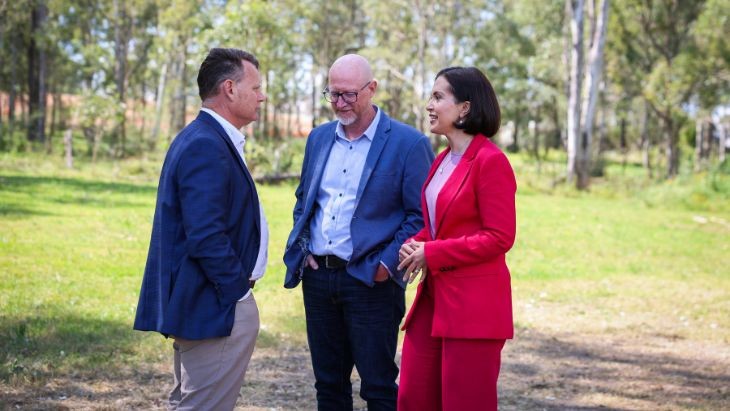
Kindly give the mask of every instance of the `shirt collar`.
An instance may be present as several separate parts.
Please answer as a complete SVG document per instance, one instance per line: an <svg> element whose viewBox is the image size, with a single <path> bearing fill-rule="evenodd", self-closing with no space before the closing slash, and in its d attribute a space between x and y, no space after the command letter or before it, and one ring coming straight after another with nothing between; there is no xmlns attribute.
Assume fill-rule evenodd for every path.
<svg viewBox="0 0 730 411"><path fill-rule="evenodd" d="M245 136L234 126L231 123L214 111L208 108L203 107L201 110L211 115L222 127L236 148L243 152L243 148L245 144Z"/></svg>
<svg viewBox="0 0 730 411"><path fill-rule="evenodd" d="M376 110L376 114L374 118L368 127L363 134L371 141L373 140L376 131L381 117L381 112L377 106L373 105L372 107ZM340 122L338 121L336 129L336 136L341 138L346 139L346 134L344 128Z"/></svg>

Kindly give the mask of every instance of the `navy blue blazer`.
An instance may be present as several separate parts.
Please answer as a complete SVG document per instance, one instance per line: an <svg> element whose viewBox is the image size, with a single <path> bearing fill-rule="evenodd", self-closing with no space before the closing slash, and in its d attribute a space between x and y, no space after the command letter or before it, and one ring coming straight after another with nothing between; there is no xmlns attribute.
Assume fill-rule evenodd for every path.
<svg viewBox="0 0 730 411"><path fill-rule="evenodd" d="M144 331L154 331L188 339L203 339L230 335L234 320L236 303L249 289L249 278L256 262L260 241L260 220L259 201L254 182L232 142L218 122L206 112L200 112L196 119L183 129L170 145L161 172L149 251L133 329Z"/></svg>
<svg viewBox="0 0 730 411"><path fill-rule="evenodd" d="M383 261L395 276L395 280L403 287L402 273L397 270L399 249L403 242L424 227L421 211L420 192L434 156L429 140L420 132L381 113L381 117L369 150L356 195L356 206L350 226L353 248L352 256L346 268L348 273L369 286L373 286L379 262ZM310 134L307 141L300 183L296 191L296 202L293 214L294 224L287 243L284 259L287 270L284 284L286 288L295 288L301 280L305 258L309 251L309 226L317 206L316 199L328 157L335 140L337 122L333 121L315 128Z"/></svg>

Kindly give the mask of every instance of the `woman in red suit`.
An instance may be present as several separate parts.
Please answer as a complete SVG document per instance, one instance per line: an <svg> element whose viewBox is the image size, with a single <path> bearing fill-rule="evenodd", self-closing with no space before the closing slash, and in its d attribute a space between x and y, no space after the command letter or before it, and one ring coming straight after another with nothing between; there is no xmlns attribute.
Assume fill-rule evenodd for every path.
<svg viewBox="0 0 730 411"><path fill-rule="evenodd" d="M430 132L447 136L449 145L433 163L422 193L425 227L401 246L399 269L407 268L403 279L411 282L423 271L416 296L403 326L406 331L402 354L398 407L402 411L442 410L446 411L497 410L497 385L502 347L513 335L510 274L504 259L515 238L515 177L508 159L491 140L500 127L500 110L494 90L485 75L476 68L452 67L439 71L427 107L430 120Z"/></svg>

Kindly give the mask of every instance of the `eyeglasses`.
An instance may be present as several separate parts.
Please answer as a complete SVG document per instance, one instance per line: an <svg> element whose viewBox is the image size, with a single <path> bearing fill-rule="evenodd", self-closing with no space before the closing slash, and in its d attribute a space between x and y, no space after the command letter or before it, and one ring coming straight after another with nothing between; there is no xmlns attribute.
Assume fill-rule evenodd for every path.
<svg viewBox="0 0 730 411"><path fill-rule="evenodd" d="M331 103L336 103L341 97L345 103L355 103L357 100L359 92L365 89L373 80L369 81L357 91L353 92L331 92L328 88L321 92L325 100Z"/></svg>

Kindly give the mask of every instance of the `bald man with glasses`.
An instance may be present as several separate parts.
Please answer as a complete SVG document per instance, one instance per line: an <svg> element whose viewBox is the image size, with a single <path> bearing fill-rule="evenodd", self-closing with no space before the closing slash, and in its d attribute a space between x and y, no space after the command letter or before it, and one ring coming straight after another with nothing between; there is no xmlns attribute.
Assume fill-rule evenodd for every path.
<svg viewBox="0 0 730 411"><path fill-rule="evenodd" d="M349 410L353 408L351 378L353 367L357 367L361 380L360 396L367 402L369 410L396 410L398 368L395 362L398 328L405 311L405 285L398 267L398 252L401 244L423 227L420 199L420 191L434 156L428 139L415 129L390 118L371 102L378 86L366 58L352 54L339 57L330 68L327 88L323 92L324 99L329 102L337 119L314 129L308 137L300 183L296 191L293 229L288 240L284 258L287 269L284 287L293 288L302 282L307 328L319 410Z"/></svg>

